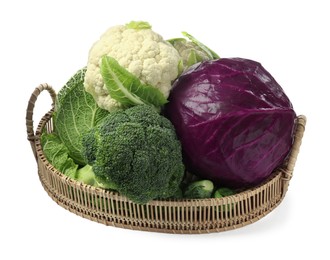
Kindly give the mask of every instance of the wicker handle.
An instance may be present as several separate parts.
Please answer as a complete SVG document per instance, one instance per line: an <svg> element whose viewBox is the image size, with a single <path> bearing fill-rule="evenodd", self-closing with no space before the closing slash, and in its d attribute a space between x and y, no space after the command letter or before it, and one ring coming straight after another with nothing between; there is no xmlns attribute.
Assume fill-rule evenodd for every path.
<svg viewBox="0 0 330 260"><path fill-rule="evenodd" d="M300 114L297 118L296 124L296 128L295 139L292 146L291 153L290 157L287 163L286 168L284 171L283 181L285 181L287 186L288 185L290 180L292 177L293 172L299 152L305 130L306 120L307 120L305 116Z"/></svg>
<svg viewBox="0 0 330 260"><path fill-rule="evenodd" d="M47 90L49 93L51 97L53 102L52 105L52 109L49 111L51 112L53 111L55 102L56 94L54 90L50 85L46 84L40 84L33 92L29 100L26 112L26 117L27 137L28 141L30 141L31 147L33 152L36 159L37 161L37 157L35 143L35 135L33 123L33 114L35 103L38 97L42 91Z"/></svg>

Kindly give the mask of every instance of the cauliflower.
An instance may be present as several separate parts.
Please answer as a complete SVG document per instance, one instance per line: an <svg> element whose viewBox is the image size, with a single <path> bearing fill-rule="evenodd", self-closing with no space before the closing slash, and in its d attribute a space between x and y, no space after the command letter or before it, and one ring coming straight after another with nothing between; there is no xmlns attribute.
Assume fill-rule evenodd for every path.
<svg viewBox="0 0 330 260"><path fill-rule="evenodd" d="M110 111L121 106L119 102L110 97L109 93L102 77L100 70L100 65L102 57L106 55L116 59L120 66L121 66L138 78L143 84L147 84L159 89L167 99L169 95L172 81L178 76L178 65L181 60L179 53L171 44L166 41L158 34L151 30L151 26L145 22L132 22L128 24L116 26L109 28L92 47L90 50L84 82L85 89L92 95L99 106L104 109Z"/></svg>

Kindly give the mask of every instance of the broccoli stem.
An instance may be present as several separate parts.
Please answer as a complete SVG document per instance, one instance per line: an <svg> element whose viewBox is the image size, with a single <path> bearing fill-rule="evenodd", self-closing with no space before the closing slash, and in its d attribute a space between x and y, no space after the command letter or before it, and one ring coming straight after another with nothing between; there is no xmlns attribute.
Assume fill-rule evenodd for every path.
<svg viewBox="0 0 330 260"><path fill-rule="evenodd" d="M94 186L95 182L95 175L92 169L92 166L91 166L87 164L83 167L77 170L75 177L76 180L84 183L90 185Z"/></svg>
<svg viewBox="0 0 330 260"><path fill-rule="evenodd" d="M79 181L85 184L100 188L107 189L116 190L116 186L111 182L104 180L99 177L96 176L91 165L88 164L83 167L77 170L75 177L75 180Z"/></svg>

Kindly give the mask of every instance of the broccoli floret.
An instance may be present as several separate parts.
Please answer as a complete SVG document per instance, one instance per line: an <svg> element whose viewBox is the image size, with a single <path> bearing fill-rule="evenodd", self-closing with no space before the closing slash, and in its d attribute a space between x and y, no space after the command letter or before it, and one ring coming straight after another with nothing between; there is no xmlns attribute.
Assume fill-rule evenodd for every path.
<svg viewBox="0 0 330 260"><path fill-rule="evenodd" d="M214 189L214 185L212 181L208 180L200 180L192 182L185 188L184 195L185 198L194 199L199 199L210 198L212 195Z"/></svg>
<svg viewBox="0 0 330 260"><path fill-rule="evenodd" d="M95 158L97 150L97 147L99 144L98 132L94 130L96 129L94 128L93 128L82 138L85 138L89 140L86 142L83 141L83 154L88 164L92 164L95 162L96 158Z"/></svg>
<svg viewBox="0 0 330 260"><path fill-rule="evenodd" d="M184 174L184 166L182 160L181 144L177 137L173 126L169 120L159 114L151 106L145 105L138 105L127 109L111 113L105 118L101 124L95 127L83 137L84 153L89 164L92 165L96 177L102 180L102 183L114 186L119 193L127 197L137 203L143 204L153 199L174 197L177 193Z"/></svg>

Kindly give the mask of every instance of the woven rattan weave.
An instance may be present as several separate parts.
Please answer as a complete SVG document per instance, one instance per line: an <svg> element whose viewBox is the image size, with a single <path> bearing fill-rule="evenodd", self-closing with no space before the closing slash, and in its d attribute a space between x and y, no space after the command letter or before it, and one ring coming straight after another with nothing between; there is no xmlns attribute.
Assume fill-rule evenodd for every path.
<svg viewBox="0 0 330 260"><path fill-rule="evenodd" d="M294 142L289 156L282 166L275 170L267 181L258 186L227 197L217 199L213 198L209 199L187 200L156 200L144 205L134 203L117 193L83 184L67 177L53 167L45 157L40 142L40 137L43 130L52 131L52 115L56 94L52 87L47 84L42 84L35 89L28 103L26 114L27 135L37 162L40 181L48 194L57 204L74 213L85 218L107 225L138 230L172 233L201 233L218 232L238 228L254 222L258 220L273 210L283 199L288 189L301 144L305 128L306 120L305 116L297 116L296 125L294 136ZM43 90L47 90L53 101L52 109L42 118L35 132L32 119L36 99Z"/></svg>

